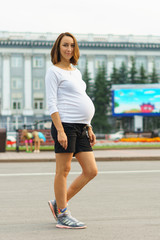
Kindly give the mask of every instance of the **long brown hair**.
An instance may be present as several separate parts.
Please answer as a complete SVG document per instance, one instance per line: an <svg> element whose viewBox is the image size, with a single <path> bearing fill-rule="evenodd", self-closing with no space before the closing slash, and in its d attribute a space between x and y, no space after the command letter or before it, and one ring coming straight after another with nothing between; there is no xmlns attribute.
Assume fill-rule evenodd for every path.
<svg viewBox="0 0 160 240"><path fill-rule="evenodd" d="M27 138L28 133L27 129L23 129L22 132L21 138L22 140L26 140Z"/></svg>
<svg viewBox="0 0 160 240"><path fill-rule="evenodd" d="M79 57L80 57L79 49L78 44L76 39L71 33L67 32L63 33L61 33L58 37L54 43L52 48L51 51L51 60L53 64L56 64L61 61L60 56L60 43L62 39L64 36L68 36L72 38L74 41L74 46L75 44L74 51L72 58L70 59L70 63L74 64L72 65L77 65Z"/></svg>

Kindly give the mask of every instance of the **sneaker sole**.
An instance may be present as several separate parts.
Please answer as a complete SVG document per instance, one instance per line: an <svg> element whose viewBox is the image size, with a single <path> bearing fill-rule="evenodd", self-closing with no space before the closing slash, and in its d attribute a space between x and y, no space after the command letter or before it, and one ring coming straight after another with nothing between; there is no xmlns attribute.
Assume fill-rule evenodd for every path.
<svg viewBox="0 0 160 240"><path fill-rule="evenodd" d="M76 227L72 227L58 224L55 226L58 228L60 228L63 229L61 228L66 229L84 229L88 227L86 226Z"/></svg>
<svg viewBox="0 0 160 240"><path fill-rule="evenodd" d="M48 204L55 219L57 222L57 219L53 206L49 200L48 203Z"/></svg>

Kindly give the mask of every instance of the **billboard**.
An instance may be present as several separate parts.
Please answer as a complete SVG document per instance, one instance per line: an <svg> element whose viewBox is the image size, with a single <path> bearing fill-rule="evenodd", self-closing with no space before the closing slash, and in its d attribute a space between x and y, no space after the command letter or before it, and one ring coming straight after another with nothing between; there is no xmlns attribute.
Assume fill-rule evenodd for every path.
<svg viewBox="0 0 160 240"><path fill-rule="evenodd" d="M115 116L132 116L136 115L145 116L160 116L160 84L149 84L148 88L147 85L128 85L128 89L127 86L119 85L119 87L115 85L116 87L112 89L112 115Z"/></svg>

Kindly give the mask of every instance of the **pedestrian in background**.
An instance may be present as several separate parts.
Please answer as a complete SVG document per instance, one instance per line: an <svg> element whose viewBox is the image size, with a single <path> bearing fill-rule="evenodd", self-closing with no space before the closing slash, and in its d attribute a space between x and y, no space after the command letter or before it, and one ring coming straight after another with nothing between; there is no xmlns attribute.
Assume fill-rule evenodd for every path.
<svg viewBox="0 0 160 240"><path fill-rule="evenodd" d="M33 141L33 137L32 133L28 132L27 129L23 129L22 131L21 140L23 140L25 142L26 152L32 152Z"/></svg>
<svg viewBox="0 0 160 240"><path fill-rule="evenodd" d="M79 70L73 66L77 65L79 57L79 50L77 42L74 36L67 32L59 35L54 44L51 51L51 60L53 64L48 70L46 74L46 93L49 111L52 121L51 133L55 143L56 163L56 173L54 183L55 200L51 200L48 202L52 212L57 222L56 228L86 228L86 224L79 221L72 217L67 208L68 201L76 194L92 179L97 175L97 168L95 159L92 148L96 141L96 138L91 126L91 121L94 115L95 109L93 103L86 93L86 85ZM69 173L73 156L75 156L81 166L82 170L81 175L76 178L67 190L67 177ZM88 207L88 203L86 203L86 208ZM85 209L82 210L85 214Z"/></svg>
<svg viewBox="0 0 160 240"><path fill-rule="evenodd" d="M43 133L36 131L34 131L32 132L34 144L34 153L39 153L40 151L40 146L41 142L45 142L46 140L45 135L44 137Z"/></svg>

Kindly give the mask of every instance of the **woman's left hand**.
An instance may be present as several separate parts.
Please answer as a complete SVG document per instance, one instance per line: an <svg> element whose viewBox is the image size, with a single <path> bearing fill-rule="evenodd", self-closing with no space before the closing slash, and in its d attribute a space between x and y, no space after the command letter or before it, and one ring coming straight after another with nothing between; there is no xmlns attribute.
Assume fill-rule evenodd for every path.
<svg viewBox="0 0 160 240"><path fill-rule="evenodd" d="M92 130L92 128L89 128L88 130L89 140L90 138L90 143L91 147L95 145L96 141L96 137Z"/></svg>

